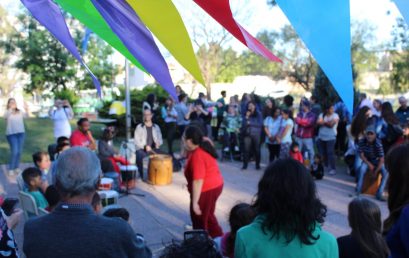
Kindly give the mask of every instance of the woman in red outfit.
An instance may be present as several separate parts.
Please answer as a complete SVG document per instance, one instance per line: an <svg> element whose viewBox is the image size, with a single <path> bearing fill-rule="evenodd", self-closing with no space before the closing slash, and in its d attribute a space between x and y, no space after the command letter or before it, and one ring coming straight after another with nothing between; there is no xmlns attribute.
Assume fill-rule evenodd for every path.
<svg viewBox="0 0 409 258"><path fill-rule="evenodd" d="M194 126L190 126L185 130L183 138L184 146L188 153L185 171L185 175L188 185L188 190L190 194L190 214L193 226L193 229L203 229L208 231L209 235L213 238L224 235L215 215L216 202L222 192L223 186L223 179L217 163L217 154L215 149L209 140L205 139L204 135L200 128Z"/></svg>

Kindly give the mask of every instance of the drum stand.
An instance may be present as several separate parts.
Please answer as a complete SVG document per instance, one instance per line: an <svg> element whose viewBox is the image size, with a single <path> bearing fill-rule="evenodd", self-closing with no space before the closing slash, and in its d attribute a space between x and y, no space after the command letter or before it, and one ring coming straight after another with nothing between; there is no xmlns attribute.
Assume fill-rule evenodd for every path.
<svg viewBox="0 0 409 258"><path fill-rule="evenodd" d="M128 165L126 165L125 174L127 175L126 178L125 182L126 188L125 192L120 195L119 198L125 197L131 195L141 197L145 197L145 194L135 193L130 192L129 189L129 179L132 179L132 176L136 178L136 171L132 172L132 174L131 176L129 176L128 172ZM123 147L125 150L125 160L128 161L128 158L127 151L128 145L127 147L128 142L123 143ZM135 172L135 175L132 175L134 174Z"/></svg>

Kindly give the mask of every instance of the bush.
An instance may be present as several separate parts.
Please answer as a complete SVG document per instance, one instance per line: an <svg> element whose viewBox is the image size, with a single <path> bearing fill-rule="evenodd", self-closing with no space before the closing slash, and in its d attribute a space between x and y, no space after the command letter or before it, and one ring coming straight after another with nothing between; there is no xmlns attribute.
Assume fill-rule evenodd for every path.
<svg viewBox="0 0 409 258"><path fill-rule="evenodd" d="M164 104L166 99L169 95L162 87L156 84L151 84L140 90L136 89L132 89L130 93L131 101L132 128L133 130L136 126L136 125L142 122L142 105L146 98L149 93L154 93L160 106L156 111L154 115L154 122L159 125L162 131L162 134L166 135L163 118L162 120L160 109ZM98 110L100 118L110 118L117 119L117 123L119 134L123 136L126 132L126 119L125 115L109 115L109 109L112 101L104 101L102 107ZM121 96L115 97L113 101L125 101L125 87L120 87Z"/></svg>
<svg viewBox="0 0 409 258"><path fill-rule="evenodd" d="M71 106L73 106L78 103L78 102L80 99L73 90L67 89L60 89L62 90L55 91L54 94L55 99L60 99L67 100L70 102Z"/></svg>

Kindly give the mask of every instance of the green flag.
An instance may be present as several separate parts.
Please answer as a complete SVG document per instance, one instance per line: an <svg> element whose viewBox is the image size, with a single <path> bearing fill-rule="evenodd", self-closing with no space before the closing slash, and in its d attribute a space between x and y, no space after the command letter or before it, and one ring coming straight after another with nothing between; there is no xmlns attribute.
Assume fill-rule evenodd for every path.
<svg viewBox="0 0 409 258"><path fill-rule="evenodd" d="M103 18L99 13L90 0L55 0L64 10L68 12L81 22L87 27L95 33L123 55L131 62L140 69L145 72L147 71L145 69L138 61L127 49L122 42L110 28Z"/></svg>
<svg viewBox="0 0 409 258"><path fill-rule="evenodd" d="M204 85L204 80L195 55L189 36L182 19L180 16L178 11L171 0L126 0L135 11L143 22L149 29L161 42L184 68L191 73L198 82Z"/></svg>

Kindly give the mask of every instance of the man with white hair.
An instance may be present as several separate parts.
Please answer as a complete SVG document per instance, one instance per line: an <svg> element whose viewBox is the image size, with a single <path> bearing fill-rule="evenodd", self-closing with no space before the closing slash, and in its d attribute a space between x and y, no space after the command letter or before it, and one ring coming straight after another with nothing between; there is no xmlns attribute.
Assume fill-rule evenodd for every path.
<svg viewBox="0 0 409 258"><path fill-rule="evenodd" d="M399 106L398 110L397 108L396 115L399 119L401 126L405 126L408 122L409 124L409 107L407 104L407 99L403 96L402 95L399 99L400 108Z"/></svg>
<svg viewBox="0 0 409 258"><path fill-rule="evenodd" d="M61 197L61 202L50 214L32 219L26 222L24 230L24 242L23 249L27 258L46 258L50 257L67 258L121 257L125 258L132 257L151 257L152 255L142 239L137 237L128 223L121 219L104 217L94 213L91 206L91 202L98 186L101 174L100 163L96 154L84 147L74 147L60 154L56 167L57 171L55 185Z"/></svg>

